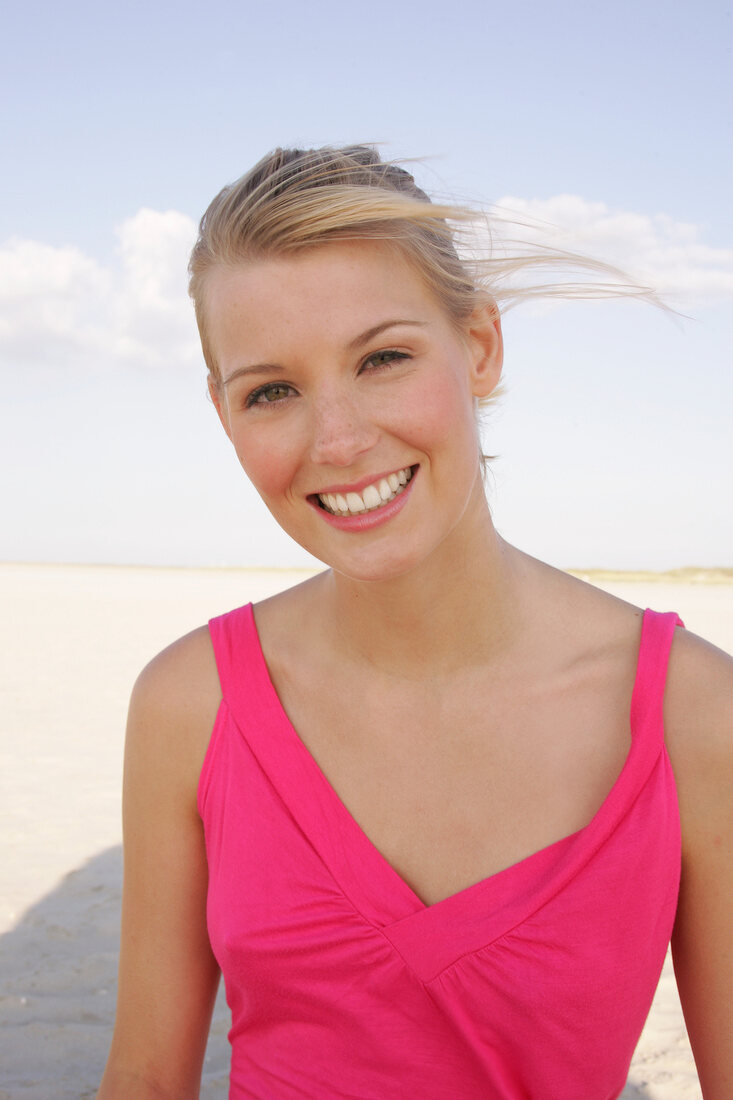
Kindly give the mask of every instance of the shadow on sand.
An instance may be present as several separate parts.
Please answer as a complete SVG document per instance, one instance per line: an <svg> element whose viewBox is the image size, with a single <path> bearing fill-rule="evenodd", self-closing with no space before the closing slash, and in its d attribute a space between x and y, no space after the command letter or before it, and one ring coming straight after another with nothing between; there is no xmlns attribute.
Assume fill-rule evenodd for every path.
<svg viewBox="0 0 733 1100"><path fill-rule="evenodd" d="M57 887L27 911L14 929L0 937L0 1100L91 1100L95 1095L106 1059L114 1018L122 869L121 849L117 847L105 851L65 876ZM219 1100L226 1096L229 1056L227 1040L228 1010L220 992L208 1049L201 1100Z"/></svg>
<svg viewBox="0 0 733 1100"><path fill-rule="evenodd" d="M122 867L120 847L115 847L101 853L64 877L59 886L28 910L15 929L0 937L0 1100L93 1100L107 1055L114 1017ZM228 1010L220 990L205 1063L201 1100L222 1100L227 1093L229 1051L227 1042ZM648 1100L649 1094L644 1086L628 1082L621 1100Z"/></svg>

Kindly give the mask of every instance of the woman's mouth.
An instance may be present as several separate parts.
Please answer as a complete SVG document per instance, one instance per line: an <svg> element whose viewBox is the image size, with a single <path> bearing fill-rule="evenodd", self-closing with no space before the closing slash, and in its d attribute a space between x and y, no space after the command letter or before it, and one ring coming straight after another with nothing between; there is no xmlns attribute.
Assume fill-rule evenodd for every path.
<svg viewBox="0 0 733 1100"><path fill-rule="evenodd" d="M368 485L358 492L316 494L316 498L320 506L326 511L334 515L343 517L360 515L369 512L375 511L389 503L402 493L410 481L416 468L408 466L387 475Z"/></svg>

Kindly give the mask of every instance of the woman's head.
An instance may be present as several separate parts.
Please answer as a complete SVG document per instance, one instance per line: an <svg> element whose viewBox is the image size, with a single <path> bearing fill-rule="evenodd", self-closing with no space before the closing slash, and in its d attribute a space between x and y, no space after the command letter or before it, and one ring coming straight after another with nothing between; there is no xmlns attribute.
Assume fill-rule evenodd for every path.
<svg viewBox="0 0 733 1100"><path fill-rule="evenodd" d="M211 386L211 396L244 471L278 522L303 547L341 573L367 580L399 575L442 548L447 566L458 533L480 528L486 507L481 484L475 401L493 391L501 371L501 340L497 321L479 310L459 333L439 301L400 250L381 240L341 240L251 262L213 267L207 278L207 319L212 357L216 362L220 380Z"/></svg>
<svg viewBox="0 0 733 1100"><path fill-rule="evenodd" d="M527 224L496 213L489 218L478 209L432 202L402 166L381 160L375 149L363 145L305 150L277 149L263 158L252 170L216 195L200 222L199 236L191 255L189 291L194 301L203 350L214 386L220 381L207 326L207 275L214 267L236 267L276 256L284 256L338 240L378 240L390 242L419 275L456 329L463 332L476 309L490 310L494 317L519 302L536 298L581 298L636 297L661 305L654 292L629 280L627 274L604 262L527 239Z"/></svg>
<svg viewBox="0 0 733 1100"><path fill-rule="evenodd" d="M478 296L473 278L457 254L447 219L468 218L470 213L450 206L434 205L404 168L382 161L374 149L364 146L352 146L339 149L295 150L278 149L261 160L250 172L218 193L201 220L199 237L190 258L190 293L194 301L204 354L214 383L219 381L219 370L209 339L206 304L207 274L216 266L232 267L289 254L337 240L375 239L393 242L441 304L449 320L461 329L477 305Z"/></svg>
<svg viewBox="0 0 733 1100"><path fill-rule="evenodd" d="M411 554L443 541L469 515L479 517L485 505L478 478L480 450L474 406L495 396L503 358L497 309L528 297L620 295L639 292L619 281L619 273L595 261L545 248L508 248L506 236L493 248L490 233L476 233L477 211L431 203L404 168L381 161L373 148L355 146L342 149L274 151L240 180L221 191L204 214L190 263L190 281L214 403L242 464L271 511L291 535L318 557L364 576L372 569L400 570ZM395 502L380 495L395 492L401 509L408 498L424 501L414 512L414 538L389 542L380 566L371 553L382 535L381 521ZM366 560L341 552L341 528L365 526L372 532L357 540ZM562 283L556 273L567 268L604 274L606 282ZM535 286L518 285L515 276L540 268L544 277ZM403 494L388 481L402 472L410 484ZM362 520L361 512L377 509L377 519Z"/></svg>

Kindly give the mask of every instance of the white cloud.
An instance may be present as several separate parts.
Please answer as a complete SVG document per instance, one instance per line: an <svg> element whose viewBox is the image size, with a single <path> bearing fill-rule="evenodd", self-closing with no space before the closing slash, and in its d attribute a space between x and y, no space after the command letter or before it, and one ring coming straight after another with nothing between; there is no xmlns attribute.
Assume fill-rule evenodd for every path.
<svg viewBox="0 0 733 1100"><path fill-rule="evenodd" d="M497 213L521 224L508 226L507 233L525 243L535 243L582 253L615 265L632 275L634 279L683 304L710 304L733 297L733 249L715 247L703 242L704 227L696 224L676 221L665 214L650 215L610 208L602 202L591 202L577 195L560 195L542 200L528 200L510 196L500 199L496 205Z"/></svg>
<svg viewBox="0 0 733 1100"><path fill-rule="evenodd" d="M141 367L178 366L195 362L200 356L192 307L186 292L186 263L197 230L194 222L183 214L142 209L117 229L118 245L113 263L104 265L73 247L57 248L32 240L12 239L0 249L0 358L9 367L33 364L53 368L73 365L105 368L135 365Z"/></svg>
<svg viewBox="0 0 733 1100"><path fill-rule="evenodd" d="M0 364L10 369L31 364L56 369L78 366L109 370L118 367L159 368L198 364L201 358L192 307L186 292L186 263L197 230L194 221L180 212L142 209L116 229L118 245L112 262L105 264L71 246L58 248L33 240L12 239L0 248ZM611 209L604 204L568 194L541 200L504 197L496 209L516 222L504 228L508 235L518 238L526 249L537 243L579 252L614 263L678 303L698 305L733 297L733 251L705 244L701 226L675 221L664 214L648 215Z"/></svg>

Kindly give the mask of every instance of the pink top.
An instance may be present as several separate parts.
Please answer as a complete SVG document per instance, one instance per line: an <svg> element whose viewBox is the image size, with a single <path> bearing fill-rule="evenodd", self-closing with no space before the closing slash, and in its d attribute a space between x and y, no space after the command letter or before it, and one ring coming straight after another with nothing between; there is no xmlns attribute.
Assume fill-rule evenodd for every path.
<svg viewBox="0 0 733 1100"><path fill-rule="evenodd" d="M680 830L675 785L663 738L662 709L667 660L677 617L645 611L631 713L632 744L624 768L596 815L584 829L428 908L390 866L348 812L291 725L271 684L249 605L213 620L209 624L224 694L199 782L199 808L204 824L210 877L207 915L211 943L222 970L233 1021L230 1099L285 1100L403 1100L406 1091L422 1100L609 1100L619 1095L659 977L674 920L680 869Z"/></svg>

